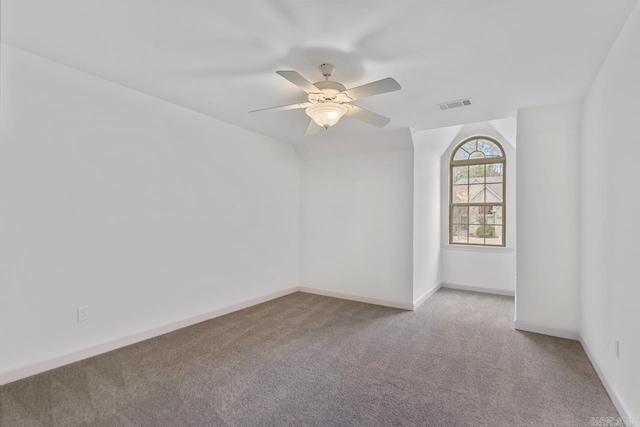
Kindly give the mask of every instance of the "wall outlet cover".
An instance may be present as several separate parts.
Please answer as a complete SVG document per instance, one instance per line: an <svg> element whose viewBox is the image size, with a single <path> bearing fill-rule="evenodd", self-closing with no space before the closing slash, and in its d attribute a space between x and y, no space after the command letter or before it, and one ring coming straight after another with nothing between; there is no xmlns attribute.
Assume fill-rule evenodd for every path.
<svg viewBox="0 0 640 427"><path fill-rule="evenodd" d="M82 306L77 308L77 322L82 322L87 321L88 317L88 306Z"/></svg>

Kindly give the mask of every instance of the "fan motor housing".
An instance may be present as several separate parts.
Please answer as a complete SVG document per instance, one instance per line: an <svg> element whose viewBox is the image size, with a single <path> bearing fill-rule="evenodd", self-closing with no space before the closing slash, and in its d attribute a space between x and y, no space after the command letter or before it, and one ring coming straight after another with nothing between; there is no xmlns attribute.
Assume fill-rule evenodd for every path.
<svg viewBox="0 0 640 427"><path fill-rule="evenodd" d="M337 82L326 80L328 81L320 81L313 84L319 89L328 97L333 97L339 93L346 90L345 86Z"/></svg>
<svg viewBox="0 0 640 427"><path fill-rule="evenodd" d="M310 93L308 97L309 102L316 104L316 103L329 102L346 102L349 100L341 93L347 89L341 84L337 82L327 80L314 83L314 84L321 92L316 94Z"/></svg>

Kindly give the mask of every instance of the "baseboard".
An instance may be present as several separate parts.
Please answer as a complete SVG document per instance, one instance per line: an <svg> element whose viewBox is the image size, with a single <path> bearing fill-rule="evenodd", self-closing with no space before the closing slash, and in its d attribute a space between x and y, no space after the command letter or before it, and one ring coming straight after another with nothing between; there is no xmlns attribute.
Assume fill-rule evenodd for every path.
<svg viewBox="0 0 640 427"><path fill-rule="evenodd" d="M413 310L413 303L409 303L373 298L368 297L327 290L308 287L304 286L301 286L297 289L301 292L318 295L331 297L354 301L377 305L407 310Z"/></svg>
<svg viewBox="0 0 640 427"><path fill-rule="evenodd" d="M441 285L442 284L438 284L426 292L420 297L413 302L413 309L414 311L419 307L428 299L432 296L440 289Z"/></svg>
<svg viewBox="0 0 640 427"><path fill-rule="evenodd" d="M640 417L632 417L627 405L625 404L616 390L609 381L602 367L590 349L588 344L582 335L580 335L579 340L588 358L601 381L618 412L626 426L640 427Z"/></svg>
<svg viewBox="0 0 640 427"><path fill-rule="evenodd" d="M492 294L508 296L514 296L515 292L514 291L498 289L482 287L477 286L463 285L447 283L442 283L440 287L446 288L462 290L475 292Z"/></svg>
<svg viewBox="0 0 640 427"><path fill-rule="evenodd" d="M543 326L524 321L516 320L514 326L516 330L536 333L546 335L567 339L579 341L580 337L579 333L575 331L566 330Z"/></svg>
<svg viewBox="0 0 640 427"><path fill-rule="evenodd" d="M128 335L117 339L83 348L70 351L66 353L40 360L0 372L0 385L6 384L53 369L126 346L152 338L189 326L224 315L299 291L297 286L280 291L267 294L192 317Z"/></svg>

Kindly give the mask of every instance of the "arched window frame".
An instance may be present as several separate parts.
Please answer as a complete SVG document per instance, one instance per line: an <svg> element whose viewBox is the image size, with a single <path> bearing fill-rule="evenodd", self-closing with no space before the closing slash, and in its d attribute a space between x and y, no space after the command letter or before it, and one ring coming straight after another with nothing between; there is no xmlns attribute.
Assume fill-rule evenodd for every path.
<svg viewBox="0 0 640 427"><path fill-rule="evenodd" d="M449 244L453 245L491 247L506 247L506 182L507 175L506 160L506 155L503 146L494 138L482 135L475 135L465 139L456 145L451 154L449 174ZM502 169L502 201L482 202L460 202L454 200L454 168L462 166L495 165L493 164L501 165ZM467 242L454 241L454 226L463 224L454 224L454 207L460 206L474 207L481 206L485 207L492 206L501 206L501 224L496 224L501 226L501 244L487 243L486 235L483 239L483 243L475 242L471 243L470 234L470 230L472 226L468 214L466 223L467 233ZM465 144L475 140L484 140L494 144L500 151L500 156L468 158L461 160L454 160L457 154ZM484 182L486 195L486 170L485 168ZM470 176L467 179L467 185L470 185Z"/></svg>

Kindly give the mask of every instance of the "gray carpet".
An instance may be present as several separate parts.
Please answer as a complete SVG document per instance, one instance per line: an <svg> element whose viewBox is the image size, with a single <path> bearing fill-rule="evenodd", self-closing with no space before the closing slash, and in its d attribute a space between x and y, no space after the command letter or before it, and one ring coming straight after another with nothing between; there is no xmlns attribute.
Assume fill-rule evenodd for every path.
<svg viewBox="0 0 640 427"><path fill-rule="evenodd" d="M513 330L514 298L445 289L441 289L415 313L308 294L297 293L1 387L0 392L0 426L284 426L288 425L343 426L414 426L589 425L590 417L619 416L578 342Z"/></svg>

